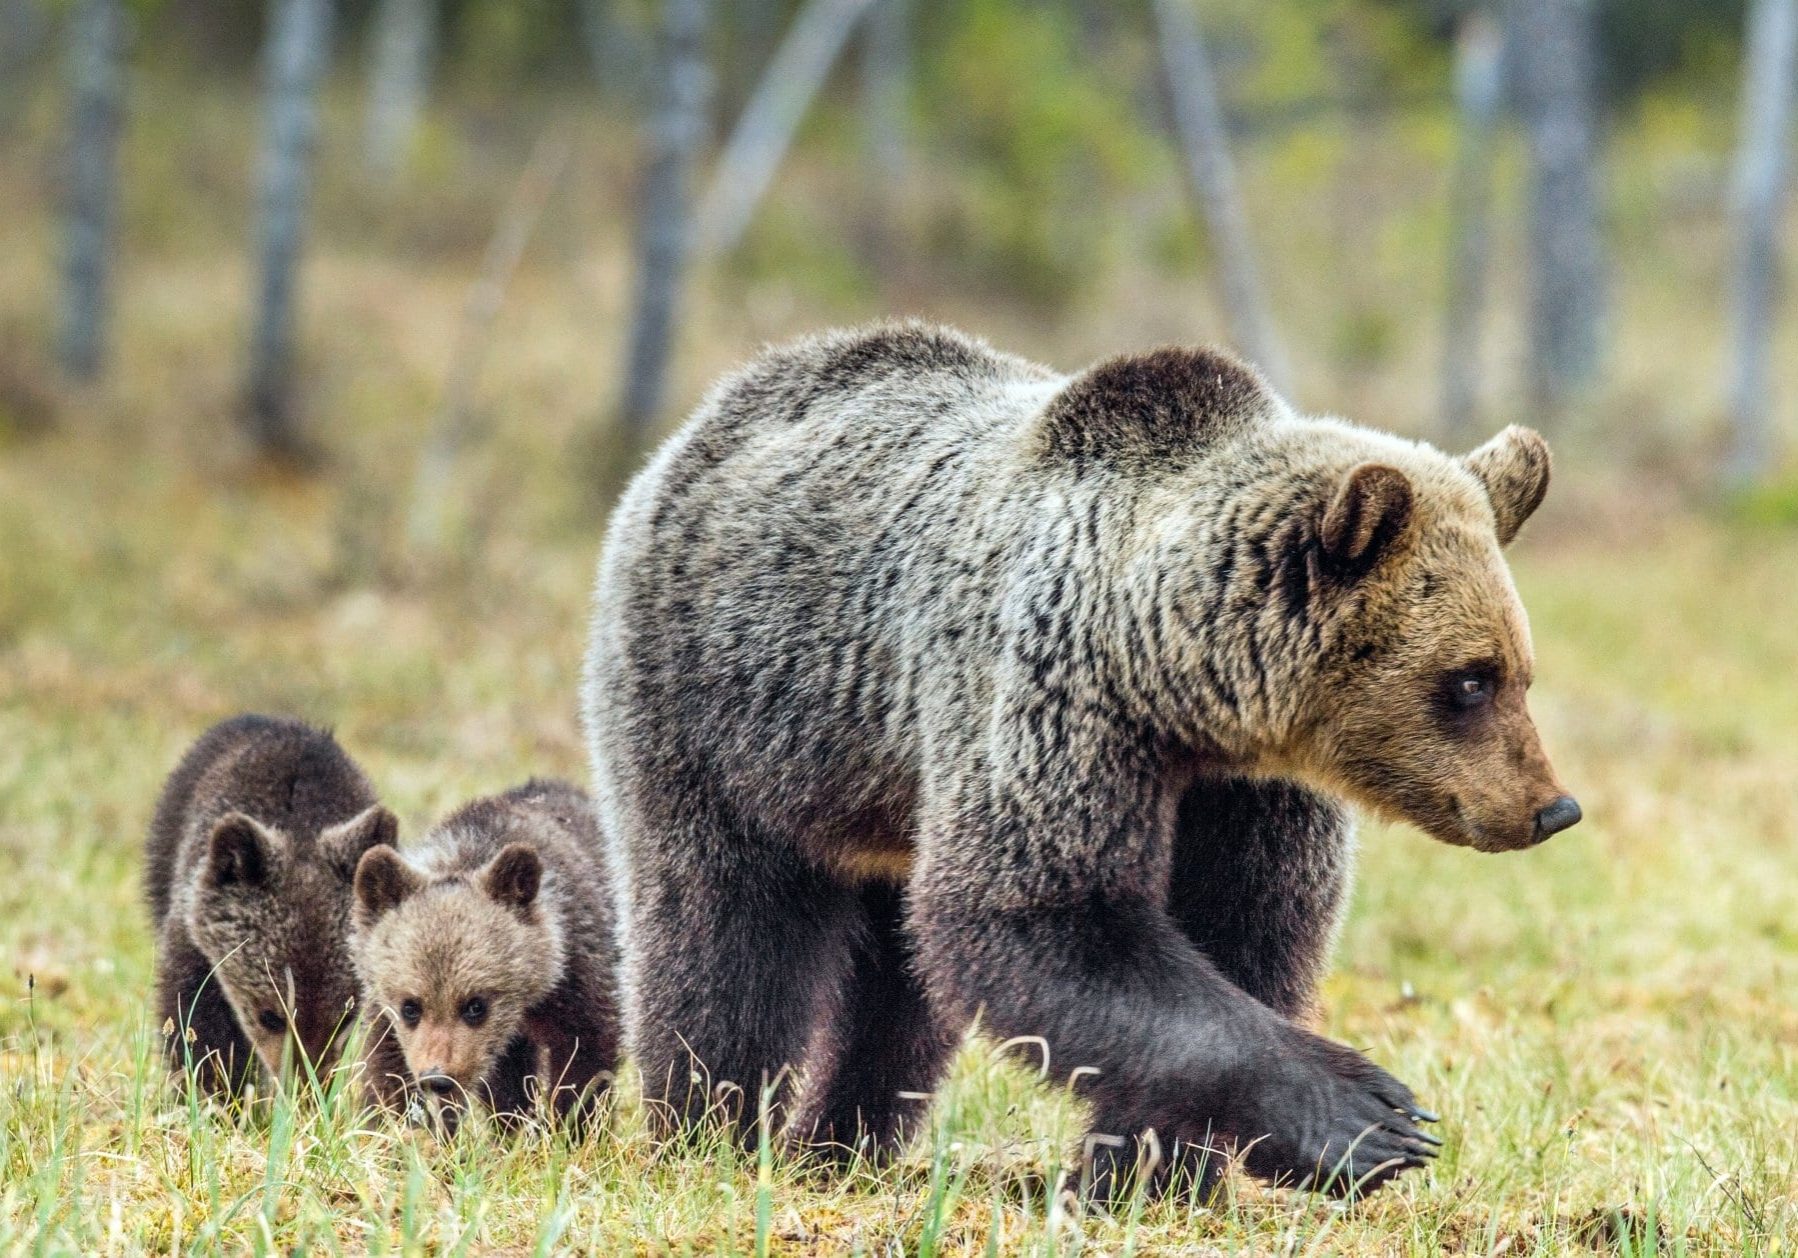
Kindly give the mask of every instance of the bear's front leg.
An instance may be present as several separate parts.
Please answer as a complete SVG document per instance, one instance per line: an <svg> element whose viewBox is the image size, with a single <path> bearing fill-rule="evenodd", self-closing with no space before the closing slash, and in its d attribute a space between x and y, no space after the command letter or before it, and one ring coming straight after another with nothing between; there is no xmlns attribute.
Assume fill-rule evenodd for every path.
<svg viewBox="0 0 1798 1258"><path fill-rule="evenodd" d="M1407 1087L1354 1051L1306 1032L1230 984L1164 909L1176 788L1154 752L1119 739L1094 751L1090 725L1076 741L1049 715L1011 726L1012 744L976 752L978 768L942 784L926 802L910 917L931 999L950 1019L977 1017L998 1038L1039 1037L1048 1045L1049 1069L1093 1101L1093 1147L1113 1150L1094 1165L1099 1193L1122 1188L1111 1173L1136 1165L1136 1143L1151 1128L1164 1158L1150 1189L1174 1187L1190 1178L1202 1149L1234 1145L1250 1172L1270 1181L1339 1192L1365 1192L1432 1157L1436 1141L1415 1126L1428 1118ZM1054 749L1083 746L1079 764Z"/></svg>

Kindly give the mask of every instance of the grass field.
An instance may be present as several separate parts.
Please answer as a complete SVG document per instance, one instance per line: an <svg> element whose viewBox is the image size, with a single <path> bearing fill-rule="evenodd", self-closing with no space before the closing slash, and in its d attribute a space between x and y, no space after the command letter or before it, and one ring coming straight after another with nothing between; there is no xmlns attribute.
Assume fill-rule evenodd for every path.
<svg viewBox="0 0 1798 1258"><path fill-rule="evenodd" d="M584 777L573 691L599 524L568 463L612 387L624 270L615 220L578 252L565 222L511 293L484 393L494 433L464 460L447 547L424 562L399 545L407 484L479 239L398 259L350 246L341 208L308 270L308 412L334 462L306 480L259 470L232 436L246 285L237 241L183 240L170 189L182 170L207 189L215 117L199 115L190 148L126 208L143 247L126 265L114 382L71 393L42 366L53 239L41 204L0 225L0 887L0 1251L508 1252L1223 1253L1792 1253L1798 1229L1798 530L1683 504L1677 457L1623 462L1601 439L1567 440L1551 505L1513 556L1539 647L1536 714L1589 820L1541 850L1495 858L1440 847L1406 829L1366 828L1353 907L1324 996L1328 1032L1369 1050L1445 1117L1437 1166L1351 1209L1234 1180L1226 1198L1080 1217L1043 1200L1079 1130L1076 1106L978 1041L964 1054L935 1111L934 1132L895 1166L832 1182L716 1150L660 1155L645 1136L629 1078L587 1142L469 1131L450 1145L357 1115L341 1098L274 1105L244 1122L183 1101L165 1082L148 1004L151 946L138 888L141 839L161 777L202 727L238 709L291 712L334 726L414 832L455 802L539 772ZM1707 387L1677 351L1715 349L1668 293L1715 257L1714 236L1678 223L1621 275L1618 403L1600 416L1651 448ZM1123 277L1055 326L948 291L931 308L1061 364L1201 323L1187 278ZM695 305L679 396L764 334L871 313L877 299L821 300L773 282L719 296L714 276ZM1428 408L1416 328L1404 325L1401 360L1357 378L1308 371L1308 391L1362 419L1417 427ZM1397 310L1412 276L1378 276Z"/></svg>
<svg viewBox="0 0 1798 1258"><path fill-rule="evenodd" d="M509 1142L475 1132L446 1148L338 1107L285 1107L253 1123L185 1105L164 1085L147 1004L151 946L137 889L140 839L160 778L203 725L237 708L289 711L334 724L414 829L456 800L539 771L582 776L572 697L594 536L564 522L573 506L537 500L491 531L479 569L387 577L358 541L354 491L256 476L222 456L195 471L140 429L94 422L7 449L0 463L0 943L0 1247L68 1252L187 1248L451 1250L668 1247L677 1253L749 1250L764 1233L783 1252L1138 1251L1557 1252L1577 1238L1640 1252L1783 1252L1798 1229L1798 837L1797 534L1681 515L1621 546L1565 507L1515 554L1539 642L1538 716L1590 820L1537 852L1493 858L1441 848L1408 830L1366 832L1357 894L1326 996L1330 1032L1369 1049L1446 1116L1438 1166L1351 1210L1246 1185L1212 1208L1155 1204L1133 1218L1072 1218L1047 1210L1037 1185L1073 1146L1075 1109L979 1044L967 1051L937 1112L937 1133L895 1168L834 1185L713 1155L659 1158L644 1136L627 1084L604 1129L576 1148L544 1133Z"/></svg>

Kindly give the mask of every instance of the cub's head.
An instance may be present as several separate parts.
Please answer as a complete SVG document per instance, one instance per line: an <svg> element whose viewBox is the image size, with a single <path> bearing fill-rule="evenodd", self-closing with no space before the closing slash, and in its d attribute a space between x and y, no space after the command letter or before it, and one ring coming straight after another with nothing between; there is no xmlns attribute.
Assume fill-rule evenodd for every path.
<svg viewBox="0 0 1798 1258"><path fill-rule="evenodd" d="M1551 457L1535 432L1513 426L1462 460L1394 440L1389 461L1377 457L1334 475L1315 506L1308 561L1314 611L1325 627L1323 655L1297 751L1304 768L1375 812L1408 820L1442 841L1493 852L1529 847L1580 820L1580 809L1556 777L1525 702L1535 666L1526 618L1501 552L1541 502L1548 486Z"/></svg>
<svg viewBox="0 0 1798 1258"><path fill-rule="evenodd" d="M392 842L398 830L393 813L378 805L315 836L291 836L237 811L223 816L211 827L186 912L191 935L215 967L214 975L257 1054L273 1076L307 1063L322 1076L335 1063L345 1030L354 1022L356 984L347 944L352 877L362 854L375 844Z"/></svg>
<svg viewBox="0 0 1798 1258"><path fill-rule="evenodd" d="M507 845L473 874L429 875L409 863L391 846L374 847L363 856L355 874L355 958L365 995L385 1016L429 1110L451 1130L470 1098L478 1097L495 1063L521 1029L526 1013L549 993L561 974L563 944L558 926L539 898L545 872L536 848L524 841Z"/></svg>

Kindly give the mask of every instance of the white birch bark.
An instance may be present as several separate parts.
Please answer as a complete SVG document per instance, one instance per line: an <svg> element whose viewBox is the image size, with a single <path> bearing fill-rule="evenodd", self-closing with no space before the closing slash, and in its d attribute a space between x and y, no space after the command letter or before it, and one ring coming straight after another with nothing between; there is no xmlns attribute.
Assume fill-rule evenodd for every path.
<svg viewBox="0 0 1798 1258"><path fill-rule="evenodd" d="M1739 490L1762 478L1774 454L1771 360L1775 307L1780 281L1779 230L1790 161L1790 126L1798 48L1798 0L1756 0L1750 12L1743 59L1744 72L1732 197L1737 239L1731 297L1734 325L1734 354L1729 383L1730 443L1724 471L1728 483Z"/></svg>
<svg viewBox="0 0 1798 1258"><path fill-rule="evenodd" d="M127 18L120 0L80 0L71 14L69 64L71 102L67 152L59 357L64 370L75 379L90 380L99 376L106 355L115 241L117 192L117 152L123 113L125 25Z"/></svg>

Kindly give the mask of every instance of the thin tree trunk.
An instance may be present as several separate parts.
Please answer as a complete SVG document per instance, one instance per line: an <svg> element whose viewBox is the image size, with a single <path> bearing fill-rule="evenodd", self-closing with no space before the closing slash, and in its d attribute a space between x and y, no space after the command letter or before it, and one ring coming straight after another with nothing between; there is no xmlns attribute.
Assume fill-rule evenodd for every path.
<svg viewBox="0 0 1798 1258"><path fill-rule="evenodd" d="M808 0L770 63L726 145L700 211L700 238L707 251L727 251L739 243L786 153L809 104L820 89L870 0Z"/></svg>
<svg viewBox="0 0 1798 1258"><path fill-rule="evenodd" d="M1206 224L1217 265L1225 312L1232 336L1243 353L1256 362L1275 387L1285 391L1291 386L1288 363L1266 303L1241 202L1223 114L1199 26L1186 0L1153 0L1176 127L1193 193Z"/></svg>
<svg viewBox="0 0 1798 1258"><path fill-rule="evenodd" d="M1460 135L1450 186L1450 250L1443 352L1443 427L1450 446L1466 446L1474 435L1477 421L1483 318L1486 303L1496 126L1503 95L1504 38L1501 29L1487 14L1476 10L1463 21L1457 44L1453 81Z"/></svg>
<svg viewBox="0 0 1798 1258"><path fill-rule="evenodd" d="M403 166L412 148L427 93L438 19L437 0L381 0L376 10L370 53L364 145L365 160L371 172L381 181L390 181Z"/></svg>
<svg viewBox="0 0 1798 1258"><path fill-rule="evenodd" d="M125 26L126 16L119 0L82 0L73 12L69 58L72 103L67 158L68 179L63 268L63 305L59 353L63 367L74 379L91 380L100 374L106 351L117 197L117 149L122 124Z"/></svg>
<svg viewBox="0 0 1798 1258"><path fill-rule="evenodd" d="M903 196L907 183L908 84L910 75L909 0L874 0L865 24L862 51L862 109L864 132L865 197L863 251L869 263L879 272L890 272L895 250L893 204Z"/></svg>
<svg viewBox="0 0 1798 1258"><path fill-rule="evenodd" d="M676 314L690 246L692 175L706 131L706 112L712 83L704 47L710 14L708 0L664 0L661 56L656 87L657 97L649 124L648 158L642 194L637 243L637 284L618 436L624 448L617 452L619 466L627 465L647 443L647 432L662 408Z"/></svg>
<svg viewBox="0 0 1798 1258"><path fill-rule="evenodd" d="M456 459L475 435L473 396L492 341L492 330L498 311L534 230L569 158L569 145L564 139L545 135L538 142L489 243L479 275L467 299L439 411L415 472L407 536L416 550L436 550L442 546L449 486Z"/></svg>
<svg viewBox="0 0 1798 1258"><path fill-rule="evenodd" d="M1730 383L1731 443L1724 474L1733 489L1749 486L1764 475L1773 456L1771 376L1771 343L1780 266L1778 235L1789 165L1790 126L1795 71L1798 67L1798 0L1756 0L1750 14L1744 60L1739 143L1732 186L1737 239L1733 293L1735 356Z"/></svg>
<svg viewBox="0 0 1798 1258"><path fill-rule="evenodd" d="M1529 228L1532 286L1530 316L1530 390L1536 406L1551 414L1561 410L1595 382L1599 368L1605 266L1597 200L1598 153L1595 118L1593 45L1594 19L1591 0L1512 0L1510 36L1518 109L1527 132L1532 165Z"/></svg>
<svg viewBox="0 0 1798 1258"><path fill-rule="evenodd" d="M317 134L317 93L327 63L331 18L330 0L274 0L266 52L266 105L264 145L261 161L258 249L259 271L249 377L249 424L251 436L262 452L280 457L301 457L305 451L297 430L292 384L296 290L312 158Z"/></svg>

